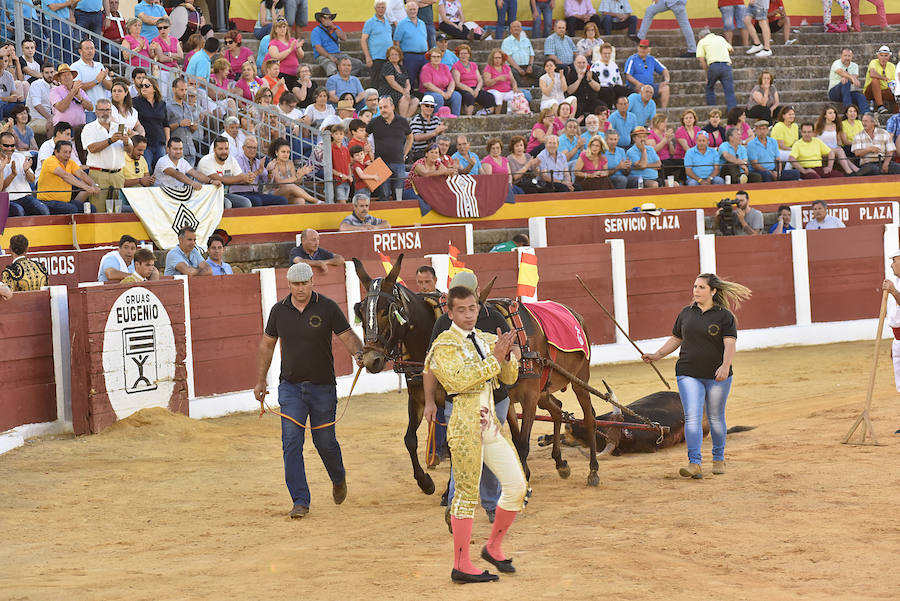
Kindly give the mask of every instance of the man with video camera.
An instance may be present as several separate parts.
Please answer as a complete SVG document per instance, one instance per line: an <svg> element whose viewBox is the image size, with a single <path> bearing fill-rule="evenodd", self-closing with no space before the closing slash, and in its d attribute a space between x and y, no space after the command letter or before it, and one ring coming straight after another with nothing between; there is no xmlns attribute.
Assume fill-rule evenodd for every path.
<svg viewBox="0 0 900 601"><path fill-rule="evenodd" d="M763 215L761 211L751 208L749 204L749 194L742 190L736 193L734 199L723 199L717 205L718 209L714 218L715 229L719 235L757 235L761 233L764 225Z"/></svg>

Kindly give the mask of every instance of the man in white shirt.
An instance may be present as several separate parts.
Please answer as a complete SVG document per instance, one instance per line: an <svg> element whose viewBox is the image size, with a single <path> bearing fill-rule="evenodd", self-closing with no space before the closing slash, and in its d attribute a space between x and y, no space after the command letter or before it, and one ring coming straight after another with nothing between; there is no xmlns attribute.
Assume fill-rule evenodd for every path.
<svg viewBox="0 0 900 601"><path fill-rule="evenodd" d="M101 258L98 270L97 281L116 283L135 273L135 264L134 259L137 248L137 240L129 235L122 235L118 243L118 248L107 253ZM159 272L154 266L150 275L144 279L157 280L160 276Z"/></svg>
<svg viewBox="0 0 900 601"><path fill-rule="evenodd" d="M89 39L81 40L79 48L80 59L71 65L72 70L77 73L76 79L82 82L81 89L95 106L100 99L108 98L108 92L112 87L112 82L109 76L109 71L100 63L93 60L96 53L94 42ZM97 116L91 111L85 112L86 123L91 123Z"/></svg>
<svg viewBox="0 0 900 601"><path fill-rule="evenodd" d="M231 155L234 158L240 155L243 145L247 138L247 134L240 129L240 122L238 118L234 116L230 116L225 119L224 126L224 131L219 134L219 137L223 137L228 141ZM210 146L210 153L214 152L214 144Z"/></svg>
<svg viewBox="0 0 900 601"><path fill-rule="evenodd" d="M31 184L37 180L32 168L32 159L30 154L15 152L16 138L11 132L4 132L0 137L0 176L2 180L0 190L8 193L10 203L14 203L21 207L26 215L50 215L49 210L46 205L37 200L31 193Z"/></svg>
<svg viewBox="0 0 900 601"><path fill-rule="evenodd" d="M167 153L157 161L154 172L155 181L158 186L177 187L191 186L196 190L200 190L203 184L219 184L192 167L183 157L183 141L177 137L170 137L167 143Z"/></svg>
<svg viewBox="0 0 900 601"><path fill-rule="evenodd" d="M883 290L889 291L887 311L888 324L894 332L894 340L892 344L892 354L896 388L900 393L900 250L892 253L889 257L891 261L891 274L883 281Z"/></svg>
<svg viewBox="0 0 900 601"><path fill-rule="evenodd" d="M835 216L827 214L827 203L823 200L816 200L812 202L811 210L812 216L804 229L809 230L836 229L845 227L842 221Z"/></svg>
<svg viewBox="0 0 900 601"><path fill-rule="evenodd" d="M213 152L201 158L197 166L198 171L212 180L226 185L235 184L251 184L255 178L255 174L249 173L245 174L240 167L235 159L230 153L229 140L223 136L218 136L213 143ZM225 192L225 208L250 208L252 204L249 198Z"/></svg>
<svg viewBox="0 0 900 601"><path fill-rule="evenodd" d="M55 76L55 66L47 64L43 66L41 72L42 78L32 82L26 99L26 105L29 110L29 116L31 120L29 124L35 134L46 136L48 123L52 123L52 103L50 99L50 92Z"/></svg>
<svg viewBox="0 0 900 601"><path fill-rule="evenodd" d="M111 122L112 105L110 100L103 98L95 103L96 120L87 124L81 132L82 147L87 151L86 164L90 176L100 189L99 193L91 195L90 200L96 213L107 211L107 201L118 194L118 190L124 187L124 175L122 171L126 158L126 153L131 151L131 143L126 134L115 129Z"/></svg>
<svg viewBox="0 0 900 601"><path fill-rule="evenodd" d="M61 141L72 141L72 127L68 122L60 121L53 128L53 136L49 138L40 146L38 154L35 172L36 176L40 177L41 168L45 160L53 155L56 142ZM77 153L73 153L70 159L80 166L81 164Z"/></svg>

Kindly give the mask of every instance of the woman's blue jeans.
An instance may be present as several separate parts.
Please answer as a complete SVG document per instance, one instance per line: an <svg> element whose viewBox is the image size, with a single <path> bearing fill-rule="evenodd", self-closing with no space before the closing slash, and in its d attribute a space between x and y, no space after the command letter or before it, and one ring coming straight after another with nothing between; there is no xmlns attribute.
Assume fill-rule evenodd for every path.
<svg viewBox="0 0 900 601"><path fill-rule="evenodd" d="M313 427L335 421L337 401L335 384L315 384L307 381L297 384L282 380L278 388L278 401L281 411L304 425L309 417L309 426ZM286 483L294 503L310 507L310 493L306 478L303 451L305 431L289 420L281 418L284 467ZM311 430L313 442L331 480L335 485L343 482L345 478L341 450L336 438L334 424L325 428Z"/></svg>
<svg viewBox="0 0 900 601"><path fill-rule="evenodd" d="M435 113L446 104L448 105L452 114L457 116L460 114L462 98L460 91L453 91L449 100L445 99L442 95L433 93L431 94L435 101Z"/></svg>
<svg viewBox="0 0 900 601"><path fill-rule="evenodd" d="M688 453L689 463L701 464L701 447L703 435L702 420L705 407L709 423L712 445L712 456L714 461L724 461L724 452L726 437L725 406L732 382L732 376L721 382L711 379L701 379L688 376L677 376L677 383L683 406L685 418L684 430Z"/></svg>

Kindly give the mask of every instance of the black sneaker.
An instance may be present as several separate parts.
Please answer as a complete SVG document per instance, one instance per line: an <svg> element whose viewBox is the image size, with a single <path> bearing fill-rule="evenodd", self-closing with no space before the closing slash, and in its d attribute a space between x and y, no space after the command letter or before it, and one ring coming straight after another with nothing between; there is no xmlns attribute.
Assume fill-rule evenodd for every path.
<svg viewBox="0 0 900 601"><path fill-rule="evenodd" d="M305 517L309 512L309 508L298 503L294 505L290 513L290 518L295 519L299 519Z"/></svg>
<svg viewBox="0 0 900 601"><path fill-rule="evenodd" d="M347 487L346 480L344 480L340 483L333 485L333 499L335 504L340 504L346 499L348 490Z"/></svg>

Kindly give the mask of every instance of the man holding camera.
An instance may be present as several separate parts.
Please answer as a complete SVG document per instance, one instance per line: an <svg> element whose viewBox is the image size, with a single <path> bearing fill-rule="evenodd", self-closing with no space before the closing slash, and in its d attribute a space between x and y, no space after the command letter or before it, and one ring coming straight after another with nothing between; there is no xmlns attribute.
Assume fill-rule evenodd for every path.
<svg viewBox="0 0 900 601"><path fill-rule="evenodd" d="M82 146L87 151L86 165L89 175L99 188L98 192L91 194L90 201L94 208L94 212L107 212L107 200L118 196L118 190L124 186L124 175L122 171L126 158L132 147L130 140L121 128L117 128L111 123L112 107L110 100L102 98L95 104L96 120L86 125L81 134Z"/></svg>
<svg viewBox="0 0 900 601"><path fill-rule="evenodd" d="M764 225L763 215L761 211L751 208L749 204L749 194L742 190L736 193L734 200L726 199L718 203L718 209L714 218L715 227L723 235L757 235L761 233Z"/></svg>

